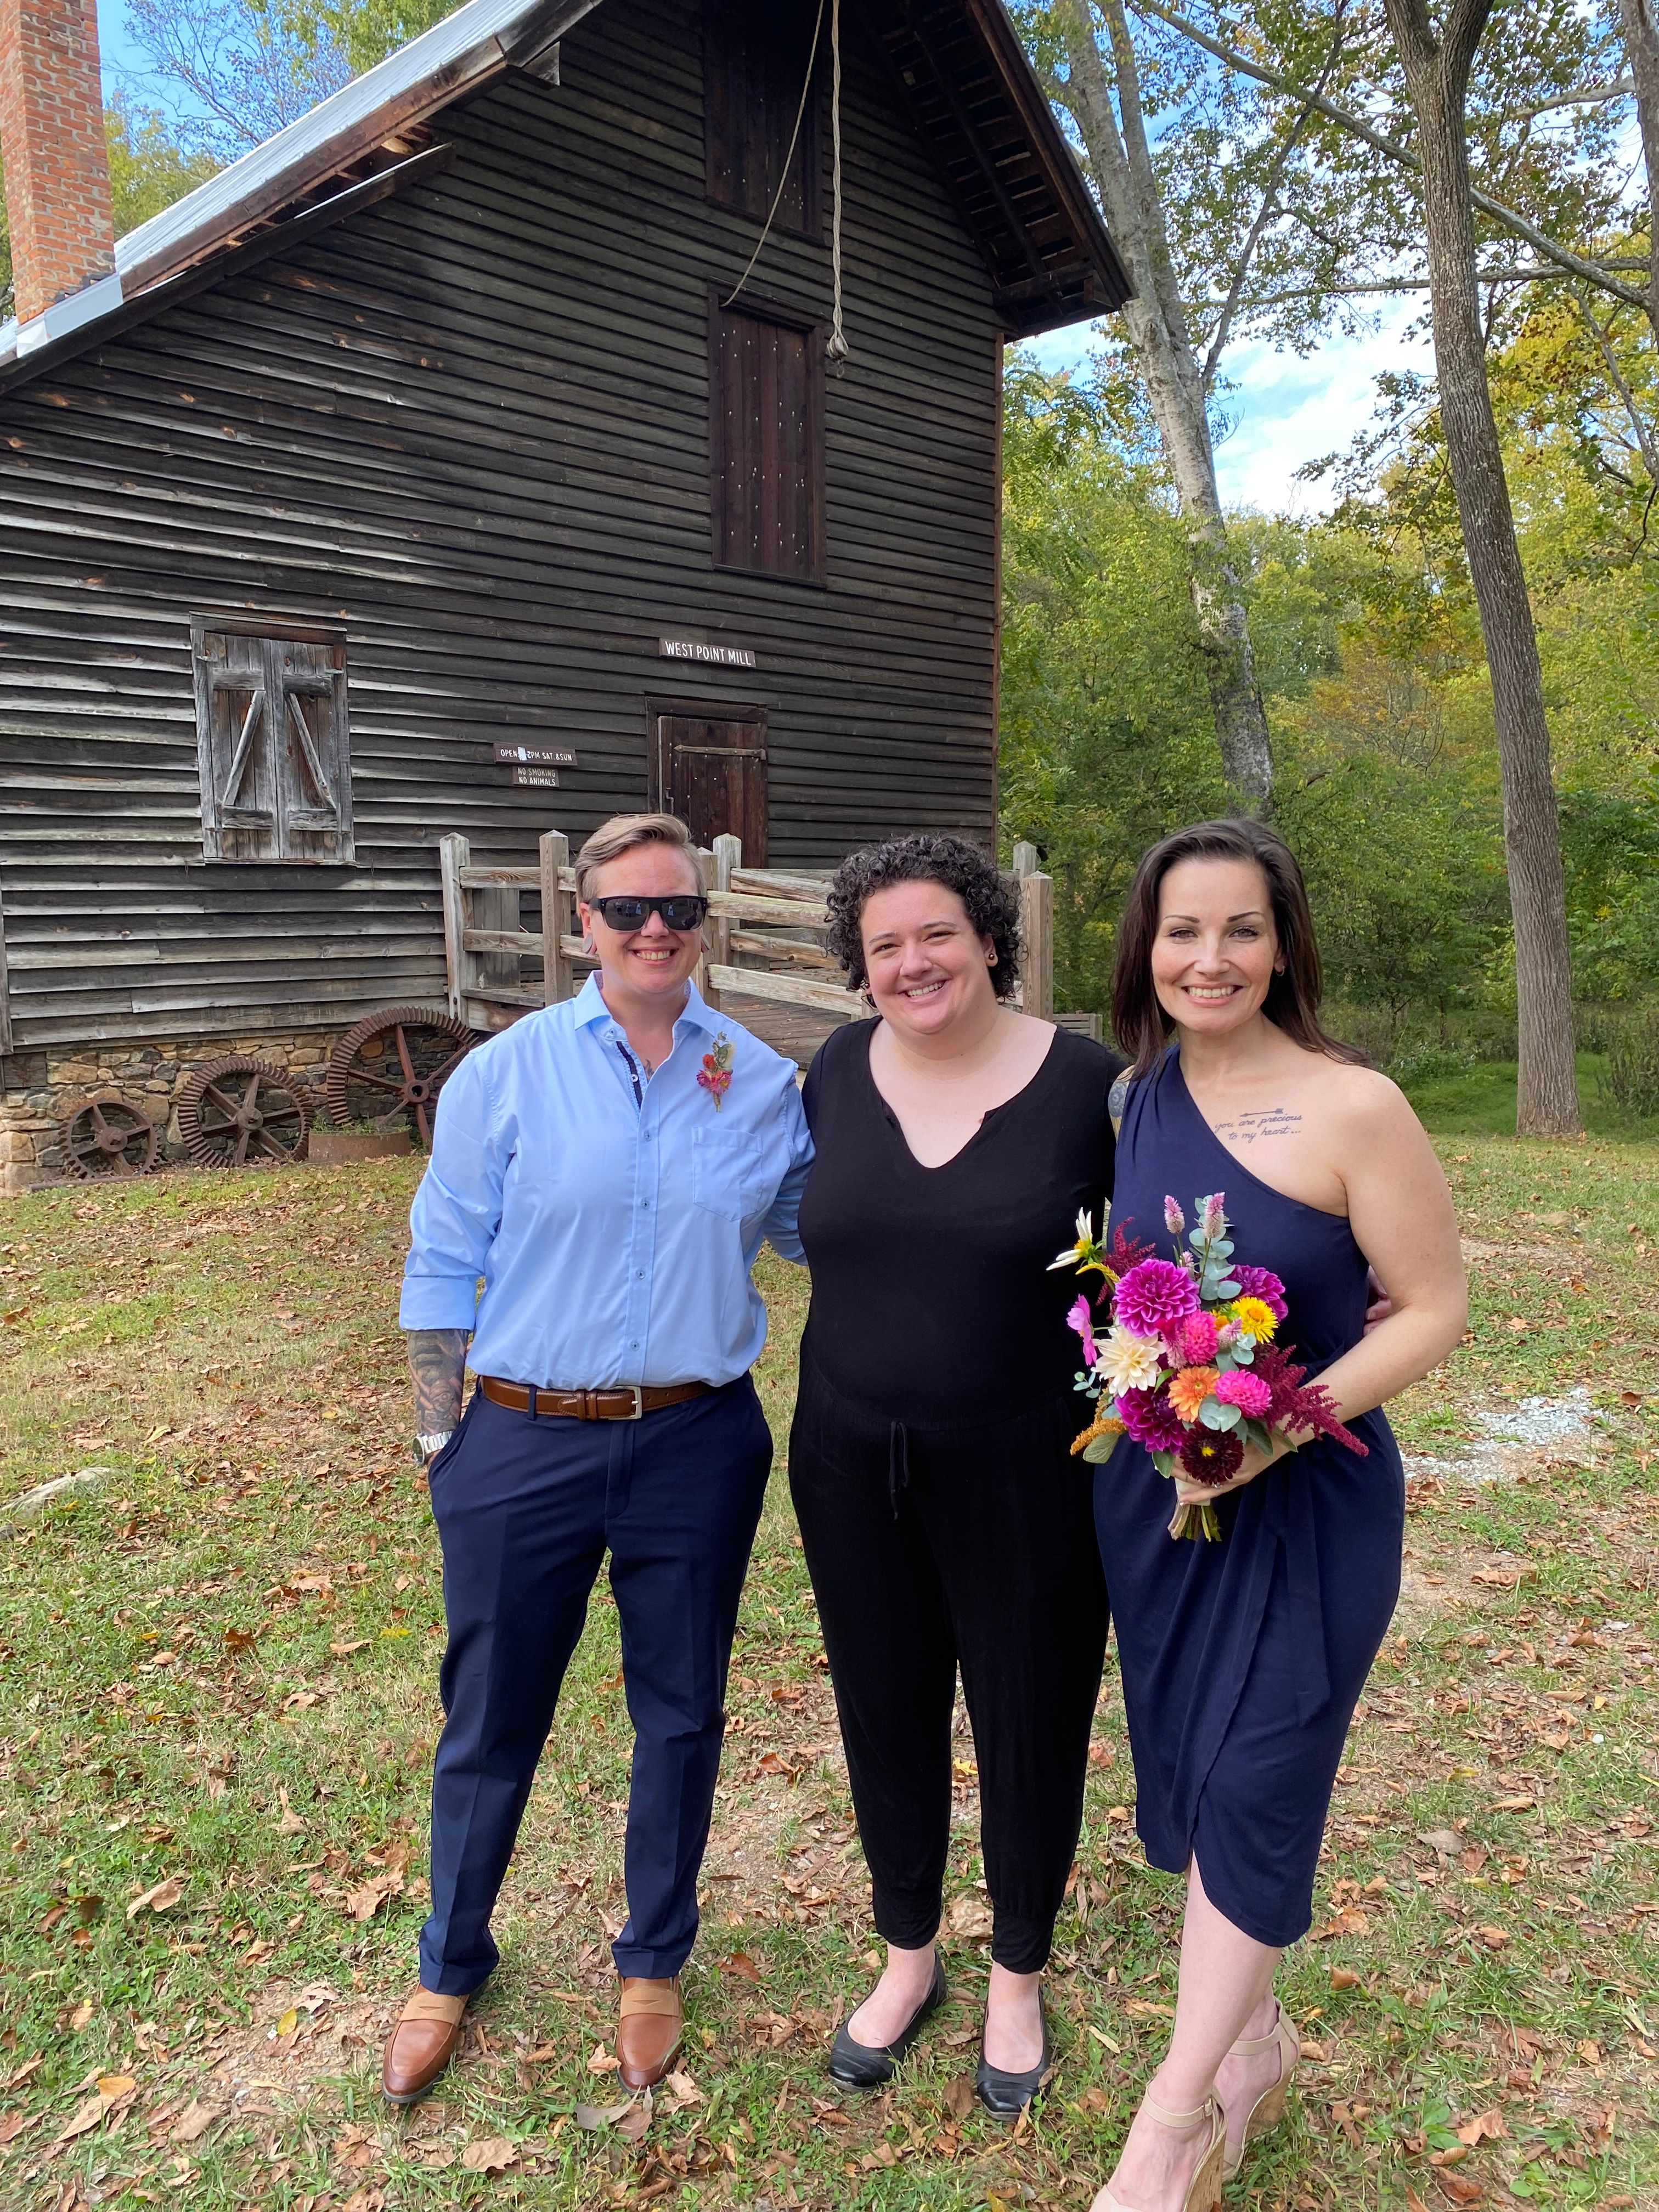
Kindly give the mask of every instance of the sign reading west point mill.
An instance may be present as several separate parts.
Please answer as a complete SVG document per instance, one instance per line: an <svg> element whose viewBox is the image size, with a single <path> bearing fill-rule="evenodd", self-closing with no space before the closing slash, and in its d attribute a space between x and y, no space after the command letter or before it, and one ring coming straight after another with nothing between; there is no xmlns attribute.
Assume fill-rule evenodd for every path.
<svg viewBox="0 0 1659 2212"><path fill-rule="evenodd" d="M757 665L756 653L752 648L725 644L714 644L691 639L661 636L659 641L659 657L696 662L711 665L754 669Z"/></svg>
<svg viewBox="0 0 1659 2212"><path fill-rule="evenodd" d="M498 742L493 746L493 757L495 763L550 767L575 767L578 763L576 751L569 747Z"/></svg>

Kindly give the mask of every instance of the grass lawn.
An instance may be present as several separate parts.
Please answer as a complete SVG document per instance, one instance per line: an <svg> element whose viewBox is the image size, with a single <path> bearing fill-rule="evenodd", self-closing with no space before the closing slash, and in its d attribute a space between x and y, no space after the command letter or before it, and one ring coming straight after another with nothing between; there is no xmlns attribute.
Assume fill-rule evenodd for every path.
<svg viewBox="0 0 1659 2212"><path fill-rule="evenodd" d="M464 2205L976 2208L1088 2204L1169 2030L1179 1885L1141 1863L1114 1671L1103 1687L1078 1870L1051 1977L1060 2069L1037 2118L1007 2131L968 2097L986 1966L971 1739L960 1737L947 1957L957 1998L891 2093L843 2095L823 2072L827 2039L871 1969L866 1888L810 1597L781 1483L775 1485L745 1602L683 2072L651 2114L618 2110L608 2042L628 1750L613 1607L597 1595L497 1919L505 1957L441 2095L404 2119L388 2114L374 2086L380 2038L411 1979L441 1633L437 1551L422 1487L410 1466L394 1299L414 1164L207 1177L36 1194L0 1213L0 1502L59 1474L101 1466L102 1486L0 1539L6 1703L0 1729L0 2207L156 2204L346 2212ZM1406 1595L1357 1723L1335 1801L1315 1926L1283 1977L1307 2053L1285 2127L1253 2150L1228 2203L1255 2207L1659 2206L1659 1903L1655 1832L1659 1154L1601 1140L1551 1147L1474 1135L1442 1140L1472 1253L1474 1325L1447 1370L1396 1409L1413 1462ZM766 1263L775 1333L760 1379L782 1446L802 1279Z"/></svg>
<svg viewBox="0 0 1659 2212"><path fill-rule="evenodd" d="M1517 1065L1511 1060L1478 1063L1465 1072L1407 1085L1408 1094L1426 1126L1437 1135L1510 1136L1516 1125ZM1625 1112L1605 1093L1605 1056L1582 1051L1577 1056L1579 1097L1586 1126L1591 1136L1650 1142L1659 1139L1659 1121Z"/></svg>

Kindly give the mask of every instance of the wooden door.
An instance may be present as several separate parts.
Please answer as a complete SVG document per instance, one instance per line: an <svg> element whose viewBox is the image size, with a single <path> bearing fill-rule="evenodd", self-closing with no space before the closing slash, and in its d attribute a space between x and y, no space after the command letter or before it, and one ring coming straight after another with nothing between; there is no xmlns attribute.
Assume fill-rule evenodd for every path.
<svg viewBox="0 0 1659 2212"><path fill-rule="evenodd" d="M741 838L744 864L763 868L768 864L767 727L764 709L702 709L678 707L655 714L657 803L685 822L697 846L707 848L719 835L733 834Z"/></svg>

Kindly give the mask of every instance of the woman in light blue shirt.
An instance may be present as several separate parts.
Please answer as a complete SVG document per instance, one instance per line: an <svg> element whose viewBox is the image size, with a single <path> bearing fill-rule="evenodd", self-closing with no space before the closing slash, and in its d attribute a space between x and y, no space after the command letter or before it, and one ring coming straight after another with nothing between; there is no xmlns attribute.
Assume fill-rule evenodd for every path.
<svg viewBox="0 0 1659 2212"><path fill-rule="evenodd" d="M630 1916L613 1949L622 1985L617 2051L627 2087L647 2087L666 2074L682 2029L678 1978L697 1931L696 1891L718 1771L729 1647L773 1450L749 1371L764 1341L767 1316L749 1272L764 1238L799 1258L794 1215L811 1153L792 1063L707 1006L692 981L707 905L687 832L672 817L617 817L587 840L576 861L582 926L601 964L574 1000L534 1012L468 1056L441 1093L429 1166L415 1200L401 1311L414 1380L417 1435L443 1550L448 1642L440 1680L447 1718L434 1764L430 1915L420 1942L420 1984L385 2048L382 2087L395 2103L422 2096L449 2063L467 1999L497 1963L488 1925L590 1593L606 1549L621 1623L626 1696L635 1736L624 1861ZM479 1385L461 1412L465 1366Z"/></svg>

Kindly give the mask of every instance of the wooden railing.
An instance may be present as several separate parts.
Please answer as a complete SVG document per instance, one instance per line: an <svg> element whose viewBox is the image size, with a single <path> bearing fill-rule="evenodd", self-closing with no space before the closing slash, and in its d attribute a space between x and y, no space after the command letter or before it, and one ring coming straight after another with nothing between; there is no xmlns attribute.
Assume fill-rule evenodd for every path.
<svg viewBox="0 0 1659 2212"><path fill-rule="evenodd" d="M465 837L450 835L440 845L448 997L451 1012L476 1029L500 1030L534 1007L570 998L594 962L584 953L576 927L574 876L564 834L550 830L540 837L536 867L474 866ZM743 867L740 840L726 835L697 856L709 897L709 916L696 981L704 996L717 1007L727 994L769 1000L845 1019L859 1018L867 1011L862 996L844 988L840 964L827 950L826 882L820 878ZM1036 870L1034 847L1015 848L1013 878L1019 896L1024 950L1020 1002L1032 1013L1052 1017L1052 882ZM533 931L520 927L520 906L526 891L538 896L543 927ZM524 962L539 963L539 976L526 978Z"/></svg>

